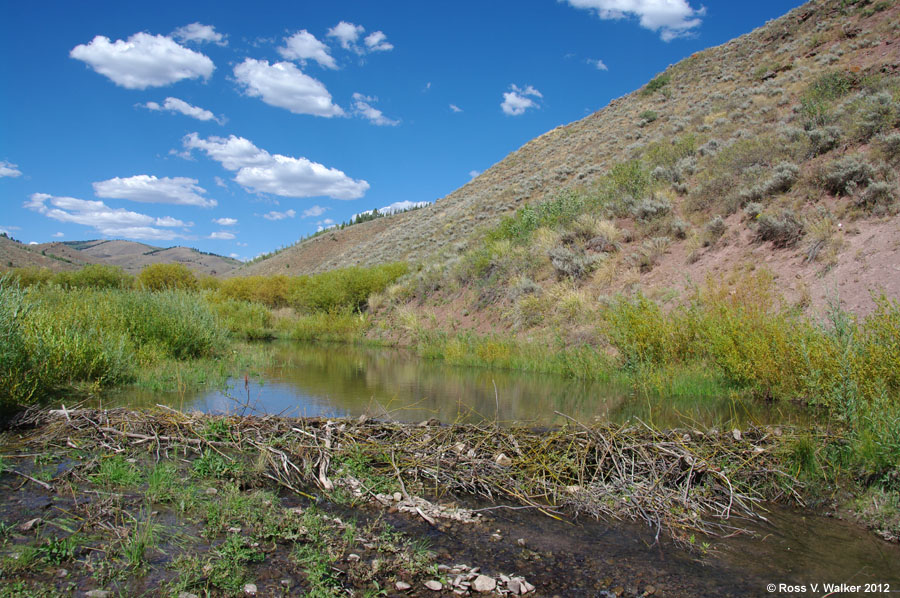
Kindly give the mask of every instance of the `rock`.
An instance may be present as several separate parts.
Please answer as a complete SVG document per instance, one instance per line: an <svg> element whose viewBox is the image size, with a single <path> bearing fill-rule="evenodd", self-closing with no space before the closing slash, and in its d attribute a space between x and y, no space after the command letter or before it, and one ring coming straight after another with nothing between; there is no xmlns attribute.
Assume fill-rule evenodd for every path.
<svg viewBox="0 0 900 598"><path fill-rule="evenodd" d="M655 594L657 590L654 585L647 585L644 589L644 596L649 596Z"/></svg>
<svg viewBox="0 0 900 598"><path fill-rule="evenodd" d="M244 585L243 590L244 594L249 595L256 595L258 591L257 586L252 583L248 583Z"/></svg>
<svg viewBox="0 0 900 598"><path fill-rule="evenodd" d="M497 583L494 578L483 575L478 575L473 582L472 587L476 592L483 593L491 592L496 589Z"/></svg>
<svg viewBox="0 0 900 598"><path fill-rule="evenodd" d="M19 525L17 529L20 531L25 532L30 531L35 525L41 521L41 518L35 518Z"/></svg>
<svg viewBox="0 0 900 598"><path fill-rule="evenodd" d="M412 586L408 583L403 581L399 581L395 583L395 588L399 591L405 591L410 590Z"/></svg>
<svg viewBox="0 0 900 598"><path fill-rule="evenodd" d="M742 439L742 435L740 430L736 428L732 430L732 435L735 441L739 441Z"/></svg>
<svg viewBox="0 0 900 598"><path fill-rule="evenodd" d="M517 545L521 547L525 547L526 545L526 541L524 538L520 538L516 540L517 544Z"/></svg>
<svg viewBox="0 0 900 598"><path fill-rule="evenodd" d="M68 576L68 571L63 568L58 570L56 576L59 578L64 578Z"/></svg>
<svg viewBox="0 0 900 598"><path fill-rule="evenodd" d="M349 562L357 562L360 560L360 556L358 554L352 553L345 558Z"/></svg>
<svg viewBox="0 0 900 598"><path fill-rule="evenodd" d="M98 590L92 590L85 593L86 598L107 598L112 595L110 591L102 590L96 589Z"/></svg>
<svg viewBox="0 0 900 598"><path fill-rule="evenodd" d="M534 586L525 580L523 580L522 583L522 594L528 593L533 591L535 590L535 586Z"/></svg>
<svg viewBox="0 0 900 598"><path fill-rule="evenodd" d="M183 591L178 594L178 598L199 598L198 595L184 591Z"/></svg>
<svg viewBox="0 0 900 598"><path fill-rule="evenodd" d="M495 462L499 465L503 467L507 467L507 466L511 465L512 461L510 458L503 453L499 453L495 458Z"/></svg>
<svg viewBox="0 0 900 598"><path fill-rule="evenodd" d="M571 494L575 494L579 492L582 488L578 485L567 485L565 489L567 493Z"/></svg>
<svg viewBox="0 0 900 598"><path fill-rule="evenodd" d="M241 527L229 527L228 530L228 532L233 533L239 533L243 530L242 529Z"/></svg>
<svg viewBox="0 0 900 598"><path fill-rule="evenodd" d="M205 494L210 495L214 495L218 494L218 490L214 487L210 487L205 490Z"/></svg>
<svg viewBox="0 0 900 598"><path fill-rule="evenodd" d="M507 584L507 588L511 593L515 595L519 595L522 589L521 584L517 579L511 579Z"/></svg>
<svg viewBox="0 0 900 598"><path fill-rule="evenodd" d="M403 498L401 493L399 492L394 492L392 497L395 502L400 502Z"/></svg>
<svg viewBox="0 0 900 598"><path fill-rule="evenodd" d="M430 580L425 582L425 587L430 590L435 591L441 591L443 588L443 584L435 580Z"/></svg>

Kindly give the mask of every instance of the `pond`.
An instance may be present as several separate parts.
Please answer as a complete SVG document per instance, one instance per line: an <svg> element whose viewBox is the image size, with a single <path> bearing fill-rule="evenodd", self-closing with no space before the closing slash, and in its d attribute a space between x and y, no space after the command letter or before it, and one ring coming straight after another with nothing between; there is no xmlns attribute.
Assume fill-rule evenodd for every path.
<svg viewBox="0 0 900 598"><path fill-rule="evenodd" d="M669 396L638 392L628 386L506 370L450 366L440 361L422 359L410 351L398 349L283 342L271 342L275 366L249 378L246 384L243 375L229 381L226 388L183 393L157 393L129 389L104 398L104 405L138 407L161 404L181 410L198 410L211 413L278 414L289 416L355 417L363 415L412 423L434 418L443 423L493 421L548 425L563 422L564 415L586 423L596 418L618 422L635 418L658 427L709 427L798 422L808 416L790 405L759 402L737 402L721 396Z"/></svg>

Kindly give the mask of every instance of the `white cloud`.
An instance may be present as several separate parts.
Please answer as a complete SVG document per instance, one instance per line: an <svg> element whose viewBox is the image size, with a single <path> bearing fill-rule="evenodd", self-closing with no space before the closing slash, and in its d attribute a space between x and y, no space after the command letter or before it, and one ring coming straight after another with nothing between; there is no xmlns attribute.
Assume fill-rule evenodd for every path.
<svg viewBox="0 0 900 598"><path fill-rule="evenodd" d="M328 47L305 29L299 31L290 37L285 39L285 46L278 48L278 51L283 58L290 60L300 60L305 66L306 60L313 59L325 68L336 69L337 65L334 59L329 53Z"/></svg>
<svg viewBox="0 0 900 598"><path fill-rule="evenodd" d="M214 137L202 139L194 132L182 139L186 150L199 149L231 171L236 171L235 182L252 191L287 197L304 197L327 196L337 199L356 199L362 197L369 188L369 183L364 180L354 180L338 169L330 168L302 157L298 158L270 153L257 147L247 139L233 135L228 138Z"/></svg>
<svg viewBox="0 0 900 598"><path fill-rule="evenodd" d="M472 170L469 172L469 176L473 179L481 174L481 171L477 170Z"/></svg>
<svg viewBox="0 0 900 598"><path fill-rule="evenodd" d="M90 43L76 46L70 53L70 57L83 61L97 72L108 77L117 85L130 89L141 89L168 85L181 80L201 77L207 80L215 69L213 62L203 54L183 47L168 37L140 32L133 35L126 41L120 40L113 42L105 36L96 36Z"/></svg>
<svg viewBox="0 0 900 598"><path fill-rule="evenodd" d="M196 119L202 121L207 121L214 120L220 124L224 124L224 119L217 119L211 111L192 105L178 98L172 97L167 97L162 105L156 102L150 101L145 104L138 104L152 111L161 111L176 112Z"/></svg>
<svg viewBox="0 0 900 598"><path fill-rule="evenodd" d="M420 208L430 204L426 201L414 202L407 200L403 201L395 202L387 206L380 208L378 211L383 214L390 214L414 208Z"/></svg>
<svg viewBox="0 0 900 598"><path fill-rule="evenodd" d="M216 218L211 221L222 226L233 226L237 224L238 220L233 218L224 217L220 218Z"/></svg>
<svg viewBox="0 0 900 598"><path fill-rule="evenodd" d="M596 67L597 70L608 71L607 65L600 59L588 59L588 63Z"/></svg>
<svg viewBox="0 0 900 598"><path fill-rule="evenodd" d="M701 18L705 13L705 8L693 9L686 0L567 0L570 5L576 8L592 10L603 20L619 20L630 16L639 18L640 26L655 32L658 31L662 40L667 41L691 34L693 29L701 25Z"/></svg>
<svg viewBox="0 0 900 598"><path fill-rule="evenodd" d="M208 238L214 240L232 240L236 238L236 235L230 232L226 231L218 231L210 234Z"/></svg>
<svg viewBox="0 0 900 598"><path fill-rule="evenodd" d="M377 102L377 98L373 97L365 96L359 93L353 93L353 105L354 113L368 120L374 124L380 126L397 126L401 121L391 119L387 117L379 110L373 107L369 102Z"/></svg>
<svg viewBox="0 0 900 598"><path fill-rule="evenodd" d="M361 34L365 31L364 27L343 21L342 21L328 31L327 36L336 38L340 41L341 45L344 49L357 51L356 44Z"/></svg>
<svg viewBox="0 0 900 598"><path fill-rule="evenodd" d="M157 227L188 227L193 225L171 217L158 218L124 209L115 209L108 207L103 201L91 201L68 197L57 197L41 193L34 193L24 204L25 208L33 210L57 221L83 225L91 227L105 236L150 240L170 240L182 236L173 231Z"/></svg>
<svg viewBox="0 0 900 598"><path fill-rule="evenodd" d="M320 216L326 212L326 208L317 205L313 205L313 206L303 211L302 216L304 218L312 217L316 217Z"/></svg>
<svg viewBox="0 0 900 598"><path fill-rule="evenodd" d="M228 186L226 181L220 177L218 176L214 176L214 180L217 186L227 189L228 189Z"/></svg>
<svg viewBox="0 0 900 598"><path fill-rule="evenodd" d="M230 257L234 259L239 259L239 254L233 252L229 254L229 258Z"/></svg>
<svg viewBox="0 0 900 598"><path fill-rule="evenodd" d="M384 51L391 51L394 47L391 43L387 42L387 36L381 31L376 31L365 37L364 44L369 52Z"/></svg>
<svg viewBox="0 0 900 598"><path fill-rule="evenodd" d="M290 209L284 212L271 211L263 215L263 218L273 221L277 221L289 218L293 218L297 215L294 209Z"/></svg>
<svg viewBox="0 0 900 598"><path fill-rule="evenodd" d="M199 21L176 29L171 35L183 43L188 42L206 43L213 42L221 46L228 45L224 35L216 32L214 26L200 24Z"/></svg>
<svg viewBox="0 0 900 598"><path fill-rule="evenodd" d="M543 98L542 94L530 84L523 89L513 84L510 87L511 91L503 93L504 100L501 104L501 108L505 114L515 116L523 114L527 109L539 107L538 103L530 97Z"/></svg>
<svg viewBox="0 0 900 598"><path fill-rule="evenodd" d="M57 232L53 234L52 237L57 238L61 238L65 236L64 233L60 232Z"/></svg>
<svg viewBox="0 0 900 598"><path fill-rule="evenodd" d="M0 178L5 177L13 177L13 178L21 176L22 172L18 169L17 165L6 161L0 161Z"/></svg>
<svg viewBox="0 0 900 598"><path fill-rule="evenodd" d="M162 203L182 205L190 205L202 207L213 207L217 205L216 201L202 196L207 192L204 188L197 186L198 180L184 177L161 178L151 175L138 175L126 178L117 177L104 181L92 183L96 196L103 198L114 198L147 203Z"/></svg>
<svg viewBox="0 0 900 598"><path fill-rule="evenodd" d="M342 21L327 32L327 36L338 39L342 47L346 50L352 51L360 55L373 52L390 51L395 47L387 40L387 36L381 31L375 31L364 38L361 47L358 43L360 37L366 29L362 26Z"/></svg>
<svg viewBox="0 0 900 598"><path fill-rule="evenodd" d="M321 232L328 229L334 228L338 225L331 219L325 219L316 223L317 227L317 232Z"/></svg>
<svg viewBox="0 0 900 598"><path fill-rule="evenodd" d="M331 95L321 82L301 72L293 63L281 62L270 65L267 61L248 58L234 68L235 76L248 95L261 98L263 102L273 106L284 108L295 114L308 114L325 117L339 116L344 114L343 110L332 102Z"/></svg>
<svg viewBox="0 0 900 598"><path fill-rule="evenodd" d="M449 104L449 107L453 113L460 113L464 111L461 108L454 104Z"/></svg>

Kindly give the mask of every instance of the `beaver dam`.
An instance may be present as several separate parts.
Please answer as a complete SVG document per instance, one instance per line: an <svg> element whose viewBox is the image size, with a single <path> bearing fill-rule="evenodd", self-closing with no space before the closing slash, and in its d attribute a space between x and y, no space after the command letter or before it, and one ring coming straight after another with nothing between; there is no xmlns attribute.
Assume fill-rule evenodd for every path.
<svg viewBox="0 0 900 598"><path fill-rule="evenodd" d="M3 596L154 596L307 595L312 596L459 595L463 594L593 596L763 595L766 581L787 581L819 572L824 581L890 582L900 558L898 548L841 522L796 514L783 506L802 507L801 484L781 466L781 456L796 439L792 428L752 428L715 433L692 430L657 431L639 423L584 425L574 421L552 428L499 427L490 423L441 425L436 420L406 424L370 420L207 415L160 408L142 411L85 409L27 412L4 434L0 494L1 574L6 583ZM790 539L810 529L822 539L814 549ZM760 546L785 549L790 558L764 552Z"/></svg>

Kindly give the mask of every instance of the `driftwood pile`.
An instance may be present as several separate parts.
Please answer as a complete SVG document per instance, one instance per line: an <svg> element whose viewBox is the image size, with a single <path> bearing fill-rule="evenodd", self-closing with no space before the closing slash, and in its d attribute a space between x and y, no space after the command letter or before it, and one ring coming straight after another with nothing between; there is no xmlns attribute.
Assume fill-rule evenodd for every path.
<svg viewBox="0 0 900 598"><path fill-rule="evenodd" d="M131 454L141 450L156 458L197 455L210 450L229 460L252 464L258 475L306 497L313 493L328 494L357 481L341 466L350 454L365 461L374 474L393 479L405 500L410 492L436 496L472 494L492 500L496 507L534 507L551 516L586 514L594 517L643 521L655 528L657 538L663 529L677 542L687 542L693 532L720 536L743 532L742 520L763 518L761 500L783 498L798 500L796 480L778 468L778 456L788 435L784 430L756 428L707 433L689 430L659 431L642 424L578 424L546 429L500 427L492 424L439 425L436 421L408 424L361 419L288 418L273 416L215 416L162 409L156 410L64 410L32 412L19 422L18 432L28 445L94 447ZM362 482L362 492L381 502L385 501Z"/></svg>

